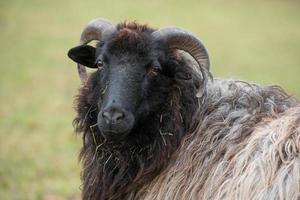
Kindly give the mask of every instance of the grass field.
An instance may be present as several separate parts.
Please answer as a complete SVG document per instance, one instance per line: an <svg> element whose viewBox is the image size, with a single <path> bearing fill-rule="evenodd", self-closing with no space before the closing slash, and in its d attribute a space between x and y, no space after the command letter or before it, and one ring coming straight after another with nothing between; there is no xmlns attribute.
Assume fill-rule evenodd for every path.
<svg viewBox="0 0 300 200"><path fill-rule="evenodd" d="M300 2L289 0L280 0L226 1L222 0L210 1L201 1L197 0L189 1L131 0L81 1L67 0L63 1L53 0L49 1L41 0L15 0L11 1L0 1L0 59L1 63L0 72L0 200L35 199L44 199L48 195L54 195L56 199L67 199L80 193L80 166L77 157L81 143L81 138L73 133L72 120L75 115L72 102L80 83L75 66L66 56L68 49L77 44L79 34L84 25L91 19L98 17L106 17L115 23L127 20L136 20L157 27L174 25L190 30L200 37L208 48L212 62L211 68L214 75L220 77L236 78L256 82L263 85L278 84L282 86L291 94L300 97L300 14L299 10Z"/></svg>

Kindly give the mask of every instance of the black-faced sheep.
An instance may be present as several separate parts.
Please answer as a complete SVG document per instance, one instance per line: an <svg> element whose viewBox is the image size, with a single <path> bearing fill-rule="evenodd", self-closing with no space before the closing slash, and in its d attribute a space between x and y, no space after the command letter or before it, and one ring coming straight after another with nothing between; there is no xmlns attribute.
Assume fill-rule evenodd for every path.
<svg viewBox="0 0 300 200"><path fill-rule="evenodd" d="M83 83L76 101L77 116L74 121L76 132L83 132L83 145L80 156L83 162L82 174L83 186L82 199L104 200L129 199L143 199L150 200L173 199L299 199L300 187L300 109L298 100L289 96L279 87L263 87L239 81L213 79L209 71L209 59L207 51L201 42L190 33L178 28L165 28L157 30L135 23L122 23L116 26L104 19L97 19L90 22L83 31L79 46L70 49L68 56L78 64L79 74ZM86 44L92 40L99 40L96 48ZM84 66L97 69L88 76Z"/></svg>

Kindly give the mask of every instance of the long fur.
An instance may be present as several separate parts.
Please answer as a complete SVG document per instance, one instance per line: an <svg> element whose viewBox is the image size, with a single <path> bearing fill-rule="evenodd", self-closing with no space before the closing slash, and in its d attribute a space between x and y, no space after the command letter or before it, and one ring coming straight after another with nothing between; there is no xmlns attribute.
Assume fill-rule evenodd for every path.
<svg viewBox="0 0 300 200"><path fill-rule="evenodd" d="M251 84L234 81L215 80L209 87L209 93L207 99L199 110L199 123L195 132L184 139L181 146L175 154L168 167L153 181L145 186L135 197L139 199L151 200L156 199L187 199L191 200L206 199L296 199L300 198L300 107L289 108L299 104L284 93L281 89L274 87L262 88Z"/></svg>
<svg viewBox="0 0 300 200"><path fill-rule="evenodd" d="M167 63L174 71L174 80L167 86L161 89L168 94L165 102L160 112L154 113L137 127L128 139L118 143L106 141L99 133L95 126L97 122L98 102L105 87L99 85L98 71L91 75L87 84L80 89L76 102L76 110L78 114L74 121L77 132L83 132L83 145L80 156L83 163L82 177L83 181L83 199L143 199L147 200L176 199L293 199L299 198L300 168L300 110L298 101L290 97L279 87L264 87L238 81L212 79L208 71L203 74L197 74L193 69L194 62L172 50L167 56ZM129 34L134 34L134 41L139 39L143 33L154 31L144 26L140 29L138 25L125 23L118 26L121 35L115 37L121 39ZM209 81L201 86L204 75ZM201 90L201 98L195 97ZM187 74L193 77L186 78Z"/></svg>
<svg viewBox="0 0 300 200"><path fill-rule="evenodd" d="M120 142L113 142L105 140L97 128L97 115L99 111L99 107L98 102L102 95L105 91L105 87L99 83L99 70L91 75L88 82L80 90L75 103L75 107L77 112L77 116L74 121L76 132L83 132L83 146L81 150L80 157L83 163L82 179L83 181L83 199L124 199L128 196L132 195L132 191L136 191L145 184L149 182L160 173L160 171L166 167L171 156L178 147L183 136L190 131L191 123L194 111L198 108L198 100L194 94L199 90L200 80L197 74L192 75L192 68L189 69L185 60L179 58L176 52L170 52L167 56L165 65L170 67L173 71L173 80L168 84L163 87L160 85L153 85L151 97L154 104L157 100L154 98L164 98L164 104L159 106L159 112L150 113L149 116L138 124L126 139ZM144 32L154 31L145 27L139 28L133 24L122 24L117 27L120 29L119 34L114 37L118 45L131 45L133 52L138 45L141 49L144 41L140 41ZM122 43L117 41L122 39ZM125 44L127 40L130 44ZM159 87L159 92L155 89Z"/></svg>

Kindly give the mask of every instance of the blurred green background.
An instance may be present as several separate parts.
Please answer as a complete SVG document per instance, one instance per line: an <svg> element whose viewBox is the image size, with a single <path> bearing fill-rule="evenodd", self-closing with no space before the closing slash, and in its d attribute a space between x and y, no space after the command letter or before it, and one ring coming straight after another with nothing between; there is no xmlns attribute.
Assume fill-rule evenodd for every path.
<svg viewBox="0 0 300 200"><path fill-rule="evenodd" d="M196 0L192 1L126 0L121 1L111 0L101 1L47 0L16 0L6 1L2 0L0 4L0 59L1 63L0 72L0 200L13 199L72 199L80 194L80 166L77 157L81 143L81 137L74 134L71 122L75 114L73 110L73 98L79 88L80 83L74 63L66 57L67 50L77 44L80 32L85 24L90 20L97 17L105 17L116 23L126 20L135 20L158 28L171 25L181 27L191 31L201 38L209 50L212 64L211 69L215 77L237 78L265 85L276 84L283 86L290 94L300 97L300 20L300 1L284 0L266 0L240 1L228 0L202 1Z"/></svg>

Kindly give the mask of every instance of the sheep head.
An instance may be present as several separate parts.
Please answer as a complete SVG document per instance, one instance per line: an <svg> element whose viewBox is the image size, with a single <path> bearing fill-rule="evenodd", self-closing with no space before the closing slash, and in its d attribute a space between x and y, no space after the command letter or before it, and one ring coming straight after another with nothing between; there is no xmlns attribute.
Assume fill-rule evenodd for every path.
<svg viewBox="0 0 300 200"><path fill-rule="evenodd" d="M74 121L77 132L83 132L84 145L81 150L81 157L84 167L83 174L83 199L121 199L144 183L153 178L166 166L171 155L178 147L183 136L192 131L192 118L199 105L200 100L204 95L205 88L209 75L209 65L208 54L201 42L190 33L177 28L166 28L157 30L135 23L122 23L116 26L112 25L109 21L102 19L97 19L90 22L83 31L79 45L69 50L68 56L78 64L78 71L83 84L78 95L75 107L77 112L77 116ZM99 40L95 48L88 44L91 40ZM85 67L97 69L88 76Z"/></svg>
<svg viewBox="0 0 300 200"><path fill-rule="evenodd" d="M168 95L166 89L170 87L176 72L171 67L166 64L167 53L171 50L177 49L182 50L190 54L198 63L198 67L193 66L194 70L198 70L199 74L204 74L204 70L209 70L209 61L207 51L201 42L189 32L176 28L166 28L155 31L145 26L139 26L132 24L124 28L120 25L116 27L107 20L103 19L94 19L85 28L82 33L80 41L80 45L71 49L68 54L71 59L78 63L79 74L84 85L87 80L86 70L84 66L92 68L98 68L99 84L101 87L98 104L99 108L97 119L98 128L105 138L110 139L121 139L127 136L140 120L144 119L149 115L155 113L163 104ZM86 44L92 40L98 40L99 42L96 48ZM201 76L202 84L206 83L205 76Z"/></svg>

